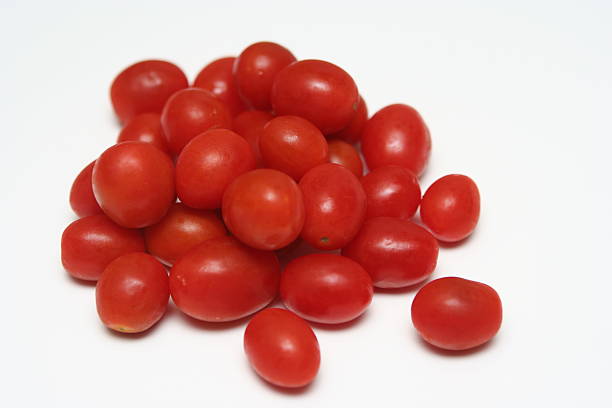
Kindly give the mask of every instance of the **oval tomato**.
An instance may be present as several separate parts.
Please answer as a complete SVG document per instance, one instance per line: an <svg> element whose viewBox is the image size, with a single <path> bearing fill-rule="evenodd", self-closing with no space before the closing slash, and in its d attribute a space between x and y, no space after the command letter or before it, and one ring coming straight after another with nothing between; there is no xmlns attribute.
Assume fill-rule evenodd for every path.
<svg viewBox="0 0 612 408"><path fill-rule="evenodd" d="M82 170L77 176L73 183L70 191L69 200L71 207L78 217L84 217L101 213L102 211L94 196L92 184L92 174L95 161L93 161Z"/></svg>
<svg viewBox="0 0 612 408"><path fill-rule="evenodd" d="M233 73L233 68L236 58L232 57L225 57L213 61L204 67L198 74L194 82L193 87L200 88L209 91L219 99L224 102L232 116L234 116L245 110L246 107L239 94Z"/></svg>
<svg viewBox="0 0 612 408"><path fill-rule="evenodd" d="M249 110L241 113L233 119L233 130L248 142L256 157L257 167L263 167L263 162L259 148L259 141L265 125L274 117L271 113L265 111L255 110Z"/></svg>
<svg viewBox="0 0 612 408"><path fill-rule="evenodd" d="M117 143L129 141L138 141L150 143L166 153L170 153L161 126L161 115L158 113L144 113L136 116L125 125L118 136Z"/></svg>
<svg viewBox="0 0 612 408"><path fill-rule="evenodd" d="M410 219L415 213L421 200L421 192L418 180L414 174L409 170L405 168L397 166L382 166L372 171L362 178L361 182L367 197L368 204L366 217L370 218L382 216L395 217L403 219Z"/></svg>
<svg viewBox="0 0 612 408"><path fill-rule="evenodd" d="M347 143L354 144L358 143L361 139L361 135L368 119L368 111L366 103L360 95L356 111L353 117L347 126L339 132L333 135L336 138L346 141Z"/></svg>
<svg viewBox="0 0 612 408"><path fill-rule="evenodd" d="M345 167L358 177L363 176L363 166L361 158L358 151L353 146L346 142L338 139L331 139L328 143L328 156L329 162L341 165Z"/></svg>

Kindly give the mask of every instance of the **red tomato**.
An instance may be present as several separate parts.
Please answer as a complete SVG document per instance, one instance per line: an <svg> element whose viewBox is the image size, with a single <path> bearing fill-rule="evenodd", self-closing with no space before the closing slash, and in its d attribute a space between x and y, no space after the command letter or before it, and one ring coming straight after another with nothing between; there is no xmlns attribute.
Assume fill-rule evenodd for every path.
<svg viewBox="0 0 612 408"><path fill-rule="evenodd" d="M191 317L204 321L219 322L236 320L251 314L264 307L274 299L277 293L280 275L280 267L276 255L270 251L263 251L247 247L232 237L224 237L209 240L192 249L173 266L170 273L170 290L172 298L179 309Z"/></svg>
<svg viewBox="0 0 612 408"><path fill-rule="evenodd" d="M97 160L93 170L92 181L95 197L106 215L119 225L128 228L142 228L156 223L163 217L176 198L174 187L174 166L169 156L149 143L139 142L126 142L112 146L106 150Z"/></svg>
<svg viewBox="0 0 612 408"><path fill-rule="evenodd" d="M318 323L333 324L348 322L360 316L370 304L373 296L372 280L366 271L356 262L346 257L334 254L321 253L303 256L295 259L288 264L283 272L281 279L280 291L283 302L287 307L301 317Z"/></svg>
<svg viewBox="0 0 612 408"><path fill-rule="evenodd" d="M228 229L240 240L250 246L259 249L274 250L286 246L297 238L304 224L304 203L300 190L294 181L285 174L273 169L257 169L239 176L226 190L223 197L222 208L223 218Z"/></svg>
<svg viewBox="0 0 612 408"><path fill-rule="evenodd" d="M130 120L122 129L118 137L117 143L129 141L138 141L150 143L167 153L170 153L161 126L161 115L158 113L143 113Z"/></svg>
<svg viewBox="0 0 612 408"><path fill-rule="evenodd" d="M331 139L328 143L328 156L329 162L341 165L345 167L358 177L361 177L363 173L363 166L361 158L358 151L353 146L348 143L338 139Z"/></svg>
<svg viewBox="0 0 612 408"><path fill-rule="evenodd" d="M141 252L135 252L118 257L106 267L96 286L96 303L99 316L102 322L110 329L126 333L138 333L148 329L161 319L166 310L169 298L169 288L168 277L165 269L156 259L149 255Z"/></svg>
<svg viewBox="0 0 612 408"><path fill-rule="evenodd" d="M419 113L412 107L401 104L394 104L379 110L373 117L368 120L362 133L361 147L367 164L370 170L386 165L397 165L409 169L417 176L421 175L428 161L431 150L431 140L429 131Z"/></svg>
<svg viewBox="0 0 612 408"><path fill-rule="evenodd" d="M292 312L278 308L268 308L258 313L249 323L244 333L244 346L245 352L253 369L265 380L275 385L283 387L302 387L312 382L317 374L320 364L320 351L318 341L314 333L308 324Z"/></svg>
<svg viewBox="0 0 612 408"><path fill-rule="evenodd" d="M234 116L245 110L246 106L240 97L234 77L233 72L233 66L236 58L232 57L227 57L215 60L203 68L197 76L194 82L193 87L200 88L209 91L219 99L224 102L232 116Z"/></svg>
<svg viewBox="0 0 612 408"><path fill-rule="evenodd" d="M249 144L255 155L258 168L263 166L263 162L259 148L259 141L265 125L274 117L270 112L255 110L248 110L250 111L245 111L236 116L233 121L233 130L245 139Z"/></svg>
<svg viewBox="0 0 612 408"><path fill-rule="evenodd" d="M354 116L358 106L359 96L355 82L350 75L337 66L327 62L318 60L302 60L286 67L277 76L272 87L271 99L273 108L277 115L293 115L302 117L313 123L326 135L335 133L347 127Z"/></svg>
<svg viewBox="0 0 612 408"><path fill-rule="evenodd" d="M367 212L366 217L370 218L382 216L393 217L404 219L410 219L415 213L421 200L421 192L418 180L414 174L409 170L402 167L390 165L377 168L362 178L361 182L367 197Z"/></svg>
<svg viewBox="0 0 612 408"><path fill-rule="evenodd" d="M223 194L228 185L238 176L255 168L256 164L254 155L248 143L236 133L226 129L213 129L199 135L190 141L182 151L177 160L176 167L176 188L179 199L190 207L204 209L213 209L220 208Z"/></svg>
<svg viewBox="0 0 612 408"><path fill-rule="evenodd" d="M439 248L436 240L428 231L409 221L390 217L378 217L366 220L359 233L352 242L342 249L342 254L358 262L371 276L375 287L383 288L395 288L413 285L424 280L432 273L436 266Z"/></svg>
<svg viewBox="0 0 612 408"><path fill-rule="evenodd" d="M463 175L454 174L442 177L433 183L424 194L421 204L420 216L423 222L437 239L448 242L454 242L462 240L472 234L478 222L480 213L480 197L478 188L472 179Z"/></svg>
<svg viewBox="0 0 612 408"><path fill-rule="evenodd" d="M81 171L73 182L70 192L69 200L71 207L78 217L84 217L101 213L102 211L94 196L92 185L92 173L95 162L94 160Z"/></svg>
<svg viewBox="0 0 612 408"><path fill-rule="evenodd" d="M347 126L339 132L333 135L335 137L343 140L349 143L354 144L360 141L362 132L368 119L368 111L367 106L365 102L361 96L359 96L359 100L358 102L357 109L353 117Z"/></svg>
<svg viewBox="0 0 612 408"><path fill-rule="evenodd" d="M174 154L178 155L185 145L196 136L210 129L219 128L231 128L231 115L224 103L207 91L197 88L188 88L176 93L169 99L162 112L161 120L163 131L170 149Z"/></svg>
<svg viewBox="0 0 612 408"><path fill-rule="evenodd" d="M267 123L264 128L259 143L260 150L264 163L267 167L279 170L289 175L297 181L310 169L315 166L326 162L328 150L326 139L316 126L306 120L296 116L278 116Z"/></svg>
<svg viewBox="0 0 612 408"><path fill-rule="evenodd" d="M256 109L265 110L270 110L271 106L270 99L270 93L273 82L278 72L288 65L297 60L290 51L278 44L269 42L260 42L251 45L242 52L235 62L234 69L235 78L239 92L243 99L251 106Z"/></svg>
<svg viewBox="0 0 612 408"><path fill-rule="evenodd" d="M362 187L356 176L343 166L327 163L313 168L304 175L300 181L299 186L304 198L305 216L305 221L301 236L309 244L318 249L331 250L342 248L352 240L358 232L364 220L366 211L366 197Z"/></svg>
<svg viewBox="0 0 612 408"><path fill-rule="evenodd" d="M187 87L188 83L186 76L176 65L165 61L153 60L145 60L132 65L121 72L114 80L110 89L112 103L115 111L121 122L126 123L139 114L149 112L159 113L170 96L177 91Z"/></svg>
<svg viewBox="0 0 612 408"><path fill-rule="evenodd" d="M411 310L413 324L424 340L433 345L448 350L464 350L479 346L490 340L499 330L502 320L502 304L499 296L493 288L485 284L456 277L448 277L432 281L420 289L413 301Z"/></svg>
<svg viewBox="0 0 612 408"><path fill-rule="evenodd" d="M127 253L145 250L144 240L140 231L120 227L103 214L98 214L82 218L73 222L64 230L61 240L61 257L64 268L75 278L86 280L98 280L106 266L117 257Z"/></svg>
<svg viewBox="0 0 612 408"><path fill-rule="evenodd" d="M172 265L189 250L206 240L227 235L225 227L214 211L192 209L181 203L174 203L164 218L158 223L148 227L144 230L144 234L147 251L168 265Z"/></svg>

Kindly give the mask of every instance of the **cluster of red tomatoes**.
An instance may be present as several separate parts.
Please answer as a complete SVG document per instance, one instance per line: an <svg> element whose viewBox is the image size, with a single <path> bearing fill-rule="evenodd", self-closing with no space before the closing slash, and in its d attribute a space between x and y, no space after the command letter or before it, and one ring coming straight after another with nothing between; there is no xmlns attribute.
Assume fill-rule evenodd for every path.
<svg viewBox="0 0 612 408"><path fill-rule="evenodd" d="M289 50L275 43L263 42L248 46L237 58L223 58L206 65L190 87L184 72L169 62L152 60L136 63L120 73L110 87L113 107L123 126L116 144L106 150L77 176L70 193L70 205L80 218L68 226L62 236L62 263L74 278L96 281L96 306L102 322L111 329L127 333L144 332L163 317L170 297L181 311L196 319L213 322L233 321L254 314L280 296L287 309L269 308L254 315L244 334L244 349L255 371L274 385L300 387L312 382L321 363L318 341L306 320L323 324L340 324L361 316L372 301L373 288L399 288L423 282L435 271L440 241L455 242L470 236L478 221L481 202L476 184L464 175L448 175L434 182L422 197L418 177L426 166L431 150L430 133L418 111L401 103L384 107L371 117L352 77L338 66L321 60L297 60ZM475 347L491 339L501 326L502 310L498 294L486 284L450 277L432 281L420 289L411 305L414 327L427 342L444 349L459 350ZM294 251L301 241L320 252L296 257ZM411 220L419 207L423 227ZM370 172L364 176L359 146ZM288 261L281 273L280 258Z"/></svg>

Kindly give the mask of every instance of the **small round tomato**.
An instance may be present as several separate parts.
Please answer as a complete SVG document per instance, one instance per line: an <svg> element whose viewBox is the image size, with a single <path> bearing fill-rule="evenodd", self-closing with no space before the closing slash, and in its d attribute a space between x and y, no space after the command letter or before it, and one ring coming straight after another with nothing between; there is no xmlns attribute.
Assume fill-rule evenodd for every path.
<svg viewBox="0 0 612 408"><path fill-rule="evenodd" d="M358 143L360 141L362 132L368 119L368 111L367 106L365 102L361 96L359 96L359 100L358 102L357 109L353 117L347 126L339 132L332 136L345 141L352 144Z"/></svg>
<svg viewBox="0 0 612 408"><path fill-rule="evenodd" d="M127 333L135 333L142 332L150 328L161 319L166 310L169 298L169 286L167 273L162 264L150 255L140 252L135 252L120 256L110 263L105 269L96 286L96 302L98 314L102 322L109 328L116 331Z"/></svg>
<svg viewBox="0 0 612 408"><path fill-rule="evenodd" d="M370 218L382 216L393 217L404 219L410 219L415 213L421 200L421 192L418 180L414 174L409 170L402 167L390 165L391 166L383 166L375 169L362 178L361 182L367 197L367 210L366 217Z"/></svg>
<svg viewBox="0 0 612 408"><path fill-rule="evenodd" d="M222 237L209 240L195 247L175 263L170 272L170 290L173 301L181 311L194 318L205 321L219 322L236 320L251 314L264 307L274 299L277 293L280 276L280 265L274 252L258 250L248 247L231 237Z"/></svg>
<svg viewBox="0 0 612 408"><path fill-rule="evenodd" d="M170 96L177 91L187 87L188 83L186 76L177 66L169 62L157 60L145 60L132 65L121 72L113 81L110 92L114 109L121 122L126 123L139 114L149 112L159 113Z"/></svg>
<svg viewBox="0 0 612 408"><path fill-rule="evenodd" d="M423 222L437 239L447 242L455 242L466 238L472 234L478 222L480 213L480 197L478 188L472 179L463 175L454 174L442 177L433 183L424 194L421 204L420 214Z"/></svg>
<svg viewBox="0 0 612 408"><path fill-rule="evenodd" d="M242 52L235 62L234 67L234 74L238 89L241 96L252 108L263 110L270 110L271 106L270 99L270 93L273 82L278 72L296 60L292 53L287 49L278 44L270 42L261 42L250 45Z"/></svg>
<svg viewBox="0 0 612 408"><path fill-rule="evenodd" d="M170 150L177 156L187 143L198 135L210 129L219 128L231 128L231 115L223 102L215 97L210 92L197 88L188 88L174 94L167 102L162 112L161 119L163 131Z"/></svg>
<svg viewBox="0 0 612 408"><path fill-rule="evenodd" d="M176 162L176 187L178 196L182 202L191 207L202 209L213 209L220 208L223 194L228 185L238 176L255 168L256 164L254 155L248 143L236 133L226 129L213 129L199 135L190 141L181 152Z"/></svg>
<svg viewBox="0 0 612 408"><path fill-rule="evenodd" d="M263 160L259 148L259 141L265 125L274 117L271 113L265 111L255 110L249 110L241 113L234 118L233 123L233 130L241 136L248 142L256 157L257 167L263 167Z"/></svg>
<svg viewBox="0 0 612 408"><path fill-rule="evenodd" d="M71 207L78 217L84 217L101 213L102 211L94 196L92 185L92 174L95 161L93 161L80 172L74 181L70 191L69 200Z"/></svg>
<svg viewBox="0 0 612 408"><path fill-rule="evenodd" d="M366 197L362 187L356 176L344 167L336 164L326 163L313 168L304 175L300 181L299 186L304 198L305 216L305 222L301 235L302 239L314 247L323 250L335 250L343 247L351 241L359 231L365 217L366 209Z"/></svg>
<svg viewBox="0 0 612 408"><path fill-rule="evenodd" d="M401 104L394 104L381 109L371 118L367 122L362 133L361 148L370 171L385 165L397 165L409 169L417 176L421 175L428 161L431 151L431 140L429 131L422 118L414 108Z"/></svg>
<svg viewBox="0 0 612 408"><path fill-rule="evenodd" d="M64 231L61 238L61 258L63 266L69 274L75 278L94 281L98 280L106 266L117 257L127 253L145 250L144 240L139 230L126 229L115 224L104 213L85 217L72 222Z"/></svg>
<svg viewBox="0 0 612 408"><path fill-rule="evenodd" d="M175 203L160 222L144 229L144 235L147 251L168 265L172 265L189 250L206 240L227 235L227 232L222 222L213 211L192 209L181 203Z"/></svg>
<svg viewBox="0 0 612 408"><path fill-rule="evenodd" d="M326 162L328 151L327 141L318 128L306 120L296 116L278 116L267 123L264 128L259 143L260 150L264 163L267 167L279 170L289 175L297 181L310 169L315 166Z"/></svg>
<svg viewBox="0 0 612 408"><path fill-rule="evenodd" d="M432 281L420 289L413 301L411 311L413 324L424 340L437 347L449 350L463 350L473 348L483 344L490 340L499 331L502 321L502 306L500 298L496 291L486 284L455 277L448 277Z"/></svg>
<svg viewBox="0 0 612 408"><path fill-rule="evenodd" d="M436 266L439 248L437 240L423 228L409 221L396 218L384 217L379 217L366 220L355 239L342 249L342 254L356 261L369 273L372 278L374 286L381 288L398 288L416 284L424 280L432 273Z"/></svg>
<svg viewBox="0 0 612 408"><path fill-rule="evenodd" d="M106 150L97 160L93 170L92 183L95 196L105 214L118 224L127 228L142 228L158 222L165 214L176 198L174 186L174 166L168 155L149 143L141 142L125 142L113 146Z"/></svg>
<svg viewBox="0 0 612 408"><path fill-rule="evenodd" d="M328 143L328 156L329 162L341 165L345 167L358 177L363 176L363 166L361 158L358 151L353 146L346 142L338 139L331 139Z"/></svg>
<svg viewBox="0 0 612 408"><path fill-rule="evenodd" d="M258 169L241 175L235 179L226 190L223 197L222 208L223 218L228 229L240 240L250 246L259 249L274 250L286 246L298 237L304 224L304 204L301 192L294 180L285 174L274 169Z"/></svg>
<svg viewBox="0 0 612 408"><path fill-rule="evenodd" d="M219 99L224 102L232 116L234 116L245 110L246 106L240 97L235 81L233 73L233 68L236 58L232 57L227 57L215 60L207 65L200 71L195 80L193 86L199 88L209 91Z"/></svg>
<svg viewBox="0 0 612 408"><path fill-rule="evenodd" d="M284 305L304 319L320 323L333 324L348 322L360 316L370 304L373 296L372 280L366 271L356 262L346 257L334 254L321 253L307 255L294 259L286 266L281 278L280 292Z"/></svg>
<svg viewBox="0 0 612 408"><path fill-rule="evenodd" d="M303 387L313 381L319 369L320 363L320 351L318 341L314 333L308 324L292 312L278 308L269 308L260 312L249 322L244 335L244 349L250 363L255 372L268 382L281 387Z"/></svg>
<svg viewBox="0 0 612 408"><path fill-rule="evenodd" d="M326 135L335 133L347 127L354 116L358 106L359 96L356 85L351 76L339 67L328 62L317 60L302 60L288 66L278 73L272 87L271 99L273 108L277 115L293 115L302 117L313 123Z"/></svg>
<svg viewBox="0 0 612 408"><path fill-rule="evenodd" d="M138 141L150 143L167 153L170 152L167 145L165 137L162 131L161 122L161 115L158 113L144 113L134 117L122 129L118 137L117 143L129 141Z"/></svg>

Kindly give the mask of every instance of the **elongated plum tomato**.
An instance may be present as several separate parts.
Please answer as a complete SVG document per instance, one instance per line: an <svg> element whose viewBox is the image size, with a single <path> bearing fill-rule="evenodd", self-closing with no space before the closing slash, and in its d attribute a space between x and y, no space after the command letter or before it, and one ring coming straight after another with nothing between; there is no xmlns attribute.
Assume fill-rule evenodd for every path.
<svg viewBox="0 0 612 408"><path fill-rule="evenodd" d="M328 156L329 162L341 165L345 167L358 177L361 177L363 173L363 166L361 158L357 150L350 144L342 140L336 139L332 139L328 141Z"/></svg>
<svg viewBox="0 0 612 408"><path fill-rule="evenodd" d="M274 299L277 293L280 276L280 268L278 260L274 252L257 250L249 247L230 237L223 237L209 240L195 247L182 257L172 268L170 274L170 288L172 299L181 311L194 318L205 321L219 322L236 320L251 314L264 307Z"/></svg>
<svg viewBox="0 0 612 408"><path fill-rule="evenodd" d="M319 323L332 324L348 322L360 316L370 304L373 296L372 280L366 271L356 262L346 257L334 254L321 253L306 255L295 259L288 264L283 272L281 279L280 291L283 302L288 308L304 319Z"/></svg>
<svg viewBox="0 0 612 408"><path fill-rule="evenodd" d="M187 78L180 68L169 62L157 60L147 60L133 64L121 72L113 81L110 92L112 102L115 112L122 123L127 123L138 114L150 112L160 113L169 97L176 92L188 86Z"/></svg>
<svg viewBox="0 0 612 408"><path fill-rule="evenodd" d="M384 217L378 217L366 220L354 240L342 249L342 254L356 261L369 273L372 278L374 286L381 288L395 288L413 285L424 280L432 273L436 266L439 248L437 240L427 231L421 227L409 221L396 218Z"/></svg>
<svg viewBox="0 0 612 408"><path fill-rule="evenodd" d="M181 203L174 203L163 219L158 223L148 227L144 231L144 235L147 251L167 265L172 265L181 257L192 248L209 239L226 236L227 232L222 222L213 211L192 209Z"/></svg>
<svg viewBox="0 0 612 408"><path fill-rule="evenodd" d="M225 192L223 197L222 208L223 218L228 229L241 241L254 248L269 250L279 249L294 241L299 235L304 223L304 204L301 192L294 180L285 174L274 169L258 169L243 174L235 179Z"/></svg>
<svg viewBox="0 0 612 408"><path fill-rule="evenodd" d="M176 163L176 188L178 196L182 202L193 208L206 209L213 209L220 208L223 194L228 185L238 176L255 168L256 164L254 155L248 143L236 133L226 129L212 129L197 136L189 142L181 152Z"/></svg>
<svg viewBox="0 0 612 408"><path fill-rule="evenodd" d="M463 175L454 174L442 177L432 184L425 193L422 200L420 213L422 221L437 239L447 242L455 242L467 238L475 229L479 219L480 211L480 197L478 188L472 179Z"/></svg>
<svg viewBox="0 0 612 408"><path fill-rule="evenodd" d="M80 172L74 181L70 190L69 201L72 209L78 217L84 217L101 213L102 211L94 196L92 185L92 173L95 162L94 160Z"/></svg>
<svg viewBox="0 0 612 408"><path fill-rule="evenodd" d="M151 113L153 112L140 114L131 119L123 128L119 134L117 142L118 143L129 141L138 141L150 143L167 153L170 153L161 126L161 115L158 113Z"/></svg>
<svg viewBox="0 0 612 408"><path fill-rule="evenodd" d="M496 291L489 286L482 283L455 277L448 277L432 281L420 289L413 301L411 311L413 324L424 340L437 347L449 350L463 350L473 348L485 343L495 336L501 326L502 320L502 306L500 298Z"/></svg>
<svg viewBox="0 0 612 408"><path fill-rule="evenodd" d="M429 131L423 120L417 111L408 105L394 104L379 110L373 117L368 120L362 133L361 148L370 171L385 165L397 165L408 169L418 176L422 174L428 161L431 150L431 140Z"/></svg>
<svg viewBox="0 0 612 408"><path fill-rule="evenodd" d="M352 240L360 229L366 214L366 197L362 187L356 176L343 166L327 163L313 168L304 175L300 181L299 186L304 198L305 220L301 235L302 239L317 249L330 250L342 248Z"/></svg>
<svg viewBox="0 0 612 408"><path fill-rule="evenodd" d="M125 142L113 146L106 150L97 160L93 170L92 180L95 197L105 214L118 224L127 228L142 228L156 223L163 217L176 198L174 186L174 166L168 155L149 143L141 142Z"/></svg>
<svg viewBox="0 0 612 408"><path fill-rule="evenodd" d="M252 368L265 380L277 386L294 388L305 386L313 381L319 369L320 363L320 351L318 341L314 333L308 324L292 312L278 308L269 308L260 312L249 322L244 335L244 349Z"/></svg>
<svg viewBox="0 0 612 408"><path fill-rule="evenodd" d="M213 61L207 65L200 71L195 80L193 86L199 88L209 91L219 99L224 102L232 116L235 116L246 109L246 106L240 97L233 73L233 68L236 58L232 57L225 57Z"/></svg>
<svg viewBox="0 0 612 408"><path fill-rule="evenodd" d="M404 219L410 219L415 213L421 200L421 192L418 180L414 174L408 169L397 166L391 165L380 167L372 171L362 178L361 182L367 197L368 204L366 217L370 218L382 216L393 217Z"/></svg>
<svg viewBox="0 0 612 408"><path fill-rule="evenodd" d="M362 132L368 119L368 111L366 103L360 95L356 112L347 126L339 132L334 134L333 137L346 141L347 143L354 144L358 143L361 139Z"/></svg>
<svg viewBox="0 0 612 408"><path fill-rule="evenodd" d="M249 110L241 113L234 118L233 123L233 130L248 142L255 155L257 167L263 167L263 162L259 148L259 141L265 126L274 116L269 112L257 110Z"/></svg>
<svg viewBox="0 0 612 408"><path fill-rule="evenodd" d="M102 322L109 328L116 331L127 333L137 333L147 330L160 320L166 311L169 298L169 286L167 273L162 264L150 255L140 252L135 252L120 256L110 263L105 269L96 286L96 303L99 316Z"/></svg>
<svg viewBox="0 0 612 408"><path fill-rule="evenodd" d="M73 222L64 230L61 240L61 257L63 266L70 275L79 279L97 281L108 264L116 258L127 253L146 250L141 231L121 227L112 222L105 214L98 214L79 219Z"/></svg>

